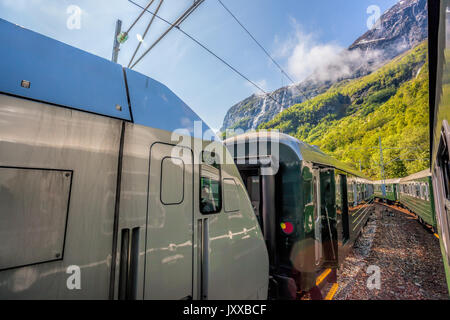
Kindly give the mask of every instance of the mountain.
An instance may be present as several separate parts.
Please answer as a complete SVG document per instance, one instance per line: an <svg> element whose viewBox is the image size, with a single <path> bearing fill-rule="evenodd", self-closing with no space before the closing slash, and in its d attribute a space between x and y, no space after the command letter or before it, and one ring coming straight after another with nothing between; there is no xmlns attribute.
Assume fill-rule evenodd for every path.
<svg viewBox="0 0 450 320"><path fill-rule="evenodd" d="M255 129L261 124L271 120L278 114L293 105L301 103L325 92L336 83L346 79L355 79L366 75L376 70L397 56L409 50L427 38L427 0L405 0L399 2L382 15L377 26L360 37L346 50L341 53L338 58L314 73L299 84L283 87L267 95L261 94L255 94L232 106L225 117L221 131L239 128L244 130Z"/></svg>
<svg viewBox="0 0 450 320"><path fill-rule="evenodd" d="M277 129L313 145L356 168L360 165L363 172L373 178L380 178L378 140L380 136L384 146L389 148L384 154L385 169L387 177L402 177L422 170L429 166L428 127L428 85L427 46L426 41L396 58L373 73L360 78L342 81L334 85L327 91L305 102L293 106L280 113L272 120L259 126L263 130Z"/></svg>
<svg viewBox="0 0 450 320"><path fill-rule="evenodd" d="M379 57L381 61L388 61L400 54L414 47L428 37L428 25L427 4L427 0L405 0L399 2L383 14L377 27L371 29L359 38L349 47L349 51L359 50L367 52L377 51L380 55ZM361 73L365 73L364 69Z"/></svg>

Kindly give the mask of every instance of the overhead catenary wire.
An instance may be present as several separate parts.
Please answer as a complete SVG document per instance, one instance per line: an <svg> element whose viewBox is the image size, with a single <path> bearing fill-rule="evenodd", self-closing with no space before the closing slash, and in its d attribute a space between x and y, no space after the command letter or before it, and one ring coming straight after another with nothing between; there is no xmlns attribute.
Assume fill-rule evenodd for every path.
<svg viewBox="0 0 450 320"><path fill-rule="evenodd" d="M251 80L241 72L210 49L194 37L186 32L178 25L174 24L163 18L157 14L145 8L132 0L128 0L129 2L138 7L151 14L158 19L169 25L171 28L175 28L202 48L210 54L220 61L237 74L267 96L276 103L282 107L282 105L266 91L253 81ZM132 67L133 67L141 60L137 60Z"/></svg>
<svg viewBox="0 0 450 320"><path fill-rule="evenodd" d="M302 95L305 100L309 100L308 99L298 87L296 83L292 78L271 55L265 48L253 35L236 16L223 2L222 0L217 0L222 6L232 17L242 28L252 39L261 49L266 55L275 65L288 80L297 88L298 92Z"/></svg>
<svg viewBox="0 0 450 320"><path fill-rule="evenodd" d="M175 27L179 27L182 22L206 0L195 0L193 4L186 10L183 13L174 23L170 23L168 29L155 41L153 43L137 60L134 64L130 66L131 69L139 63L157 44ZM157 17L157 13L153 13L154 18L156 15ZM144 9L144 11L151 12L147 9Z"/></svg>
<svg viewBox="0 0 450 320"><path fill-rule="evenodd" d="M128 66L130 68L132 64L134 59L140 48L149 30L152 25L155 18L153 15L142 37L142 39L139 43L133 54ZM164 1L165 0L160 0L155 12L157 14L159 11ZM153 2L154 1L150 2L153 3Z"/></svg>
<svg viewBox="0 0 450 320"><path fill-rule="evenodd" d="M125 33L126 34L128 34L129 33L144 14L147 9L153 4L154 0L151 0L148 5L144 8L145 7L141 7L142 11L139 15L131 25Z"/></svg>

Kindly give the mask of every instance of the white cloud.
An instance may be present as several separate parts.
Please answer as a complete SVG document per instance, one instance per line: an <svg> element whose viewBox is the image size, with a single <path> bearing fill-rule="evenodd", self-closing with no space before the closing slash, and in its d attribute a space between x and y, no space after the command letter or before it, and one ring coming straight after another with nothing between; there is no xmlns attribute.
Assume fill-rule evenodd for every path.
<svg viewBox="0 0 450 320"><path fill-rule="evenodd" d="M282 42L277 38L275 38L275 43L278 47L275 54L278 57L287 59L287 71L298 81L302 81L311 75L314 80L325 81L329 80L334 81L340 78L352 75L357 68L368 63L368 61L375 61L379 55L379 52L363 52L360 50L355 50L349 51L336 43L332 42L328 43L320 43L317 39L316 35L305 33L295 19L291 18L294 31L286 41Z"/></svg>

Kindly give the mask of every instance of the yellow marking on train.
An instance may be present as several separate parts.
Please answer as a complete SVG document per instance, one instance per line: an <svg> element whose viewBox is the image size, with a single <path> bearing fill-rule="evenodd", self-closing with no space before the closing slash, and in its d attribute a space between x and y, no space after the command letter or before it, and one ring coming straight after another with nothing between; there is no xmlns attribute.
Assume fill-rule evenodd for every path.
<svg viewBox="0 0 450 320"><path fill-rule="evenodd" d="M338 283L335 283L330 290L327 295L326 294L325 300L332 300L334 296L337 291L339 286Z"/></svg>
<svg viewBox="0 0 450 320"><path fill-rule="evenodd" d="M316 286L319 286L324 279L329 275L332 270L330 269L326 269L316 280Z"/></svg>
<svg viewBox="0 0 450 320"><path fill-rule="evenodd" d="M435 233L434 232L434 236L439 239L440 239L439 235Z"/></svg>

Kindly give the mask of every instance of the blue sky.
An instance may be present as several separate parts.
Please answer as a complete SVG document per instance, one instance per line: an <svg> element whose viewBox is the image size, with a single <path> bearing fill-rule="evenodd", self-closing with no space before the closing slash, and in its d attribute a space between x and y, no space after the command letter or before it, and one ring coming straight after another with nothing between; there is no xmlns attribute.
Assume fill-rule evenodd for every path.
<svg viewBox="0 0 450 320"><path fill-rule="evenodd" d="M236 15L294 79L300 81L322 63L347 46L368 30L367 21L371 15L366 12L369 6L376 5L383 12L395 4L396 0L222 0ZM250 95L259 92L245 81L178 31L174 30L155 47L135 69L167 85L214 129L219 129L227 111L231 106ZM140 12L139 8L124 0L0 0L0 17L7 20L110 60L116 19L120 18L123 22L123 27L127 28ZM207 0L181 25L184 30L195 37L267 91L271 91L289 83L264 54L223 8L217 0ZM127 65L138 42L136 35L143 33L151 17L147 13L131 32L129 40L121 49L119 63ZM159 14L172 22L194 0L165 0ZM80 18L80 29L69 29L66 24L71 14L67 10L72 5L78 6L82 11ZM167 26L156 20L143 46L151 43ZM142 5L146 5L148 0L134 0ZM153 12L158 0L152 6Z"/></svg>

